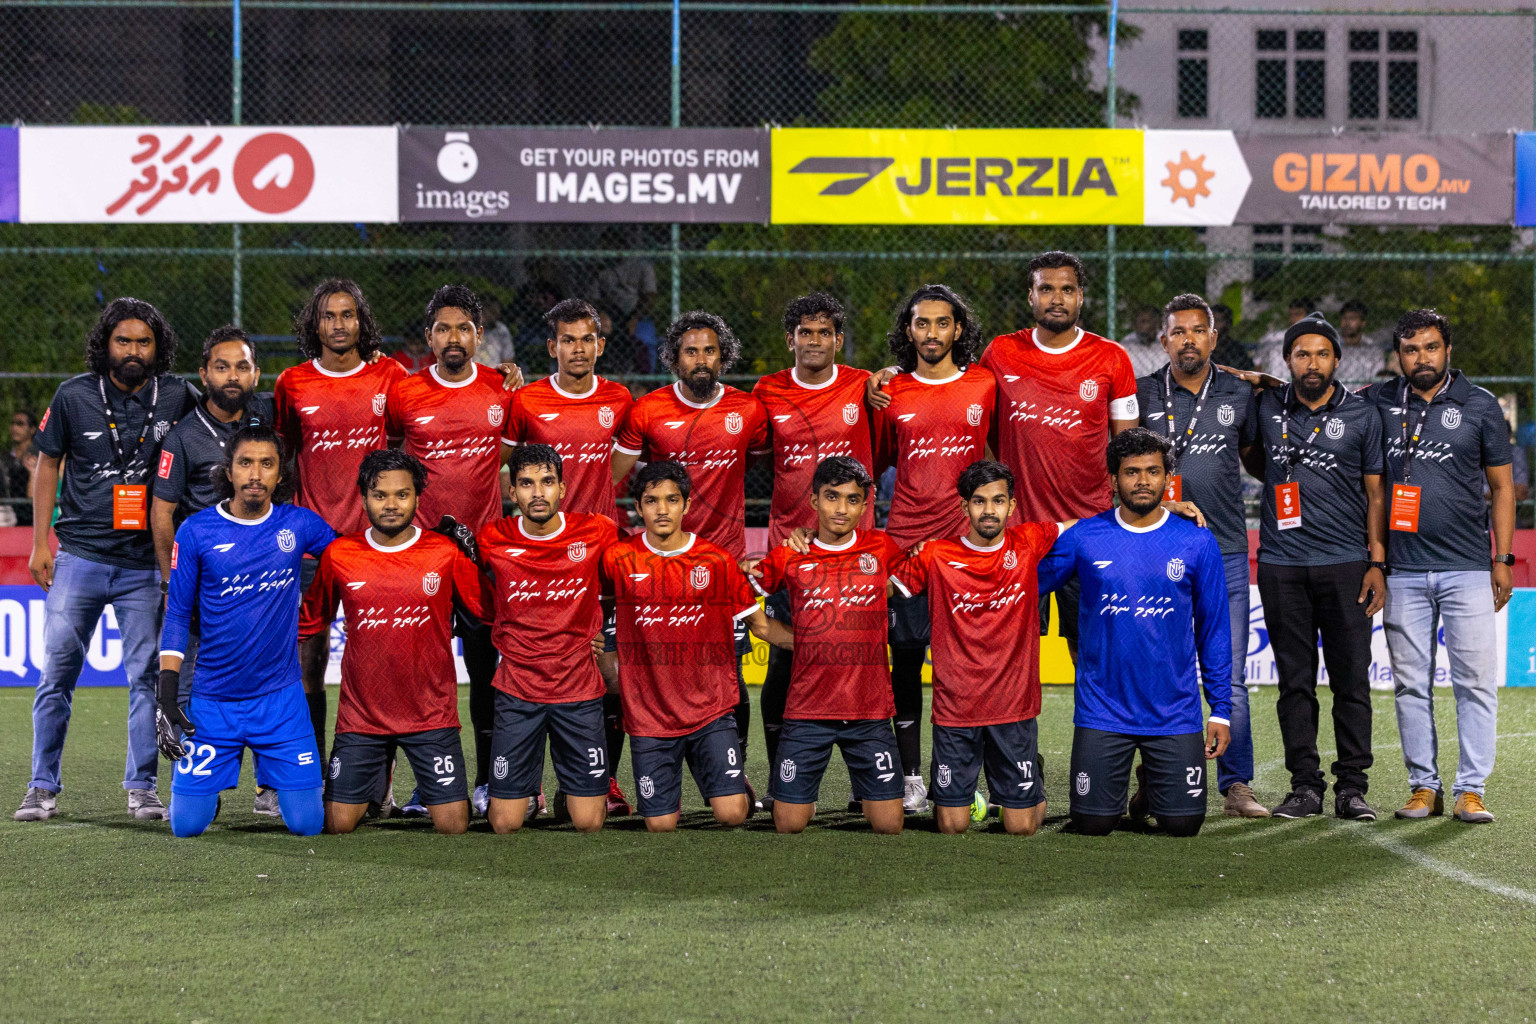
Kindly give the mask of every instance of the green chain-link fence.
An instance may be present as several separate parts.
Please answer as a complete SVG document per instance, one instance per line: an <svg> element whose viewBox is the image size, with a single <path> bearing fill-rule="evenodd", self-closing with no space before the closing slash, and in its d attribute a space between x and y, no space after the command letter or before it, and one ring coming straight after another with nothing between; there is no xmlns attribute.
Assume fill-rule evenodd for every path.
<svg viewBox="0 0 1536 1024"><path fill-rule="evenodd" d="M159 123L696 126L814 125L932 127L1202 127L1274 132L1530 130L1536 81L1536 16L1529 12L1212 10L1120 7L1114 70L1110 70L1107 5L684 3L652 3L345 3L287 0L244 3L93 0L0 0L0 118L28 123ZM880 366L893 303L914 285L938 279L960 287L999 332L1029 324L1023 263L1041 248L1071 248L1087 258L1092 276L1086 326L1121 338L1138 327L1138 311L1189 289L1231 308L1241 356L1265 364L1264 336L1284 324L1293 299L1336 313L1348 299L1365 305L1365 335L1375 341L1404 308L1435 304L1456 323L1458 364L1518 405L1523 422L1533 410L1536 250L1530 233L1506 227L1341 228L1278 224L1241 228L840 227L728 225L266 225L226 226L0 226L1 410L42 409L61 375L80 369L84 333L105 298L133 293L164 308L185 340L177 366L192 370L196 339L231 319L263 337L266 379L296 359L288 322L317 279L338 274L359 280L389 335L414 331L431 290L454 279L497 299L529 373L546 371L539 314L557 297L594 297L615 322L602 372L646 388L655 382L648 342L678 306L711 308L725 316L745 342L737 384L787 364L778 317L785 301L812 288L833 292L849 307L850 361ZM754 517L761 514L768 478L753 478ZM234 60L236 18L244 48Z"/></svg>

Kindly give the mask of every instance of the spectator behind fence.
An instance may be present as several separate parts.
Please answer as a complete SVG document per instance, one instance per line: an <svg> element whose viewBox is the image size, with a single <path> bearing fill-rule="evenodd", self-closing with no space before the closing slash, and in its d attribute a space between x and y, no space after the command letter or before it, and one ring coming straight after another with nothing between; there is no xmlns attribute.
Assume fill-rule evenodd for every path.
<svg viewBox="0 0 1536 1024"><path fill-rule="evenodd" d="M37 427L36 415L29 410L23 409L13 413L10 425L10 446L0 451L0 498L10 499L4 504L0 504L0 526L30 526L32 522L32 510L29 498L30 482L37 455L34 443Z"/></svg>
<svg viewBox="0 0 1536 1024"><path fill-rule="evenodd" d="M1291 300L1287 306L1286 321L1284 325L1263 335L1259 340L1252 356L1255 368L1283 380L1290 380L1290 369L1283 348L1285 336L1289 328L1306 316L1317 306L1312 298L1303 296Z"/></svg>
<svg viewBox="0 0 1536 1024"><path fill-rule="evenodd" d="M45 662L34 698L31 779L15 820L40 821L56 815L64 747L74 690L84 663L88 643L107 604L114 606L128 686L128 746L123 785L130 815L140 819L165 819L167 810L156 793L158 758L155 717L162 582L157 569L148 511L149 478L159 459L161 443L173 425L193 408L200 395L171 370L176 334L158 310L142 300L121 297L108 303L87 337L87 371L60 384L36 434L40 456L33 494L36 505L31 575L47 593L44 617ZM60 472L64 475L56 529L60 549L55 557L48 542Z"/></svg>
<svg viewBox="0 0 1536 1024"><path fill-rule="evenodd" d="M1338 379L1342 383L1353 388L1378 382L1384 376L1396 376L1396 370L1392 366L1391 345L1377 334L1366 332L1368 308L1359 299L1350 299L1342 305L1339 316L1339 328L1342 356L1338 371Z"/></svg>
<svg viewBox="0 0 1536 1024"><path fill-rule="evenodd" d="M1249 347L1238 335L1234 327L1233 312L1230 307L1224 304L1215 304L1210 307L1212 311L1216 336L1216 344L1211 356L1213 363L1236 370L1251 370L1255 368Z"/></svg>
<svg viewBox="0 0 1536 1024"><path fill-rule="evenodd" d="M484 326L480 345L476 353L475 361L493 367L506 363L515 362L516 347L510 327L503 320L502 301L493 295L485 295L483 302Z"/></svg>
<svg viewBox="0 0 1536 1024"><path fill-rule="evenodd" d="M391 353L391 357L401 364L410 375L434 366L435 358L426 341L426 337L419 322L413 322L406 325L402 333L402 346Z"/></svg>
<svg viewBox="0 0 1536 1024"><path fill-rule="evenodd" d="M1159 323L1160 311L1156 306L1144 305L1137 308L1134 318L1133 330L1122 337L1120 343L1130 357L1135 376L1139 377L1150 373L1162 366L1167 360L1159 338Z"/></svg>

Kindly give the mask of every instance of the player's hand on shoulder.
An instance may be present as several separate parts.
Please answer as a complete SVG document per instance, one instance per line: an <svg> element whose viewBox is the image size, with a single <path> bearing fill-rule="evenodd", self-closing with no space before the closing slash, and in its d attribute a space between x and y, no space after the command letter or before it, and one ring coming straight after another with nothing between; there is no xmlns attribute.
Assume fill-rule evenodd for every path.
<svg viewBox="0 0 1536 1024"><path fill-rule="evenodd" d="M1202 512L1193 502L1183 501L1164 501L1162 504L1164 508L1177 515L1194 521L1199 528L1206 528L1207 524Z"/></svg>
<svg viewBox="0 0 1536 1024"><path fill-rule="evenodd" d="M762 573L759 567L762 558L754 558L750 559L743 559L738 564L741 571L747 576L758 579L762 579Z"/></svg>
<svg viewBox="0 0 1536 1024"><path fill-rule="evenodd" d="M810 550L810 543L814 536L813 532L805 527L797 527L782 541L782 546L788 547L797 554L808 554Z"/></svg>
<svg viewBox="0 0 1536 1024"><path fill-rule="evenodd" d="M463 555L472 561L479 563L478 545L472 530L465 524L458 522L452 515L444 515L433 530L453 541Z"/></svg>
<svg viewBox="0 0 1536 1024"><path fill-rule="evenodd" d="M1263 389L1281 388L1285 386L1285 382L1269 374L1256 370L1244 370L1217 364L1217 369L1233 374L1256 388Z"/></svg>
<svg viewBox="0 0 1536 1024"><path fill-rule="evenodd" d="M889 406L892 398L882 389L897 375L898 367L888 366L872 374L866 383L866 404L873 409L883 409Z"/></svg>
<svg viewBox="0 0 1536 1024"><path fill-rule="evenodd" d="M520 389L525 384L521 368L513 362L504 362L499 364L497 368L504 378L504 390L513 391Z"/></svg>

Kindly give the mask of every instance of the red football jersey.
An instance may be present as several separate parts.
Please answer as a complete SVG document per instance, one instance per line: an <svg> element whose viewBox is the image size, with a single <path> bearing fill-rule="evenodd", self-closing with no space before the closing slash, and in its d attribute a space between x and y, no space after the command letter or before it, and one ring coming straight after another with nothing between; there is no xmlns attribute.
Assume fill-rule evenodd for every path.
<svg viewBox="0 0 1536 1024"><path fill-rule="evenodd" d="M713 400L702 405L686 397L680 382L651 392L633 404L628 421L615 442L616 450L652 461L676 460L688 468L691 480L690 508L682 528L700 535L738 559L745 553L745 477L748 455L761 455L769 452L768 416L761 403L750 394L722 384Z"/></svg>
<svg viewBox="0 0 1536 1024"><path fill-rule="evenodd" d="M525 386L514 393L506 435L513 444L540 443L553 447L562 457L562 476L567 492L560 506L566 511L602 514L620 522L612 479L612 442L627 421L632 399L627 387L594 376L594 388L583 396L560 390L554 375Z"/></svg>
<svg viewBox="0 0 1536 1024"><path fill-rule="evenodd" d="M447 513L474 530L501 515L500 472L503 437L512 397L503 387L503 378L496 370L473 363L473 374L463 382L444 381L435 365L425 372L403 378L390 389L387 406L388 432L392 439L404 438L404 450L422 461L428 472L427 486L420 498L415 521L430 529Z"/></svg>
<svg viewBox="0 0 1536 1024"><path fill-rule="evenodd" d="M340 536L370 528L356 481L361 462L368 452L387 447L386 404L390 386L407 375L397 360L385 358L372 363L364 362L350 372L338 373L322 369L316 360L286 369L279 375L274 388L275 424L289 455L296 458L299 477L296 503L319 514Z"/></svg>
<svg viewBox="0 0 1536 1024"><path fill-rule="evenodd" d="M784 546L776 547L758 563L763 578L751 581L765 596L787 586L790 598L795 642L792 676L784 714L786 718L850 720L888 718L895 713L888 661L886 583L905 555L889 536L878 530L857 530L841 547L831 548L814 539L809 554L801 555Z"/></svg>
<svg viewBox="0 0 1536 1024"><path fill-rule="evenodd" d="M933 538L954 536L966 532L967 522L957 490L959 475L972 463L983 458L993 418L997 387L991 371L973 364L945 381L931 381L908 372L899 374L885 386L892 403L879 414L882 449L896 466L896 480L886 527L893 540L904 549Z"/></svg>
<svg viewBox="0 0 1536 1024"><path fill-rule="evenodd" d="M831 379L820 385L801 384L793 367L760 378L751 393L762 403L769 416L774 457L774 482L768 534L768 547L775 547L796 527L816 528L816 516L808 501L813 472L822 459L835 456L852 456L874 474L874 456L870 417L864 401L869 371L846 365L835 365ZM873 500L859 528L873 528Z"/></svg>
<svg viewBox="0 0 1536 1024"><path fill-rule="evenodd" d="M650 547L643 532L608 548L602 560L603 571L614 593L617 636L625 730L634 736L673 737L688 734L730 712L737 704L738 693L733 623L758 609L756 595L735 561L722 549L695 535L680 551L661 553Z"/></svg>
<svg viewBox="0 0 1536 1024"><path fill-rule="evenodd" d="M973 727L1035 718L1040 712L1037 564L1059 537L1058 525L1031 522L1005 530L1001 545L987 549L974 547L966 536L931 541L895 571L896 586L909 596L925 590L929 592L933 670L932 722L946 726Z"/></svg>
<svg viewBox="0 0 1536 1024"><path fill-rule="evenodd" d="M1111 488L1105 461L1111 419L1137 419L1135 375L1128 355L1119 344L1079 329L1077 340L1066 349L1045 349L1035 342L1032 328L994 338L980 361L996 375L1000 396L998 415L998 458L1014 472L1019 521L1057 521L1090 517L1111 507Z"/></svg>
<svg viewBox="0 0 1536 1024"><path fill-rule="evenodd" d="M335 731L395 736L441 728L459 729L458 694L451 635L455 597L472 616L484 617L489 593L478 567L462 555L451 540L416 526L416 538L396 547L378 547L368 531L336 539L323 551L315 578L303 601L299 630L301 639L328 632L340 603L347 627Z"/></svg>
<svg viewBox="0 0 1536 1024"><path fill-rule="evenodd" d="M477 535L481 560L494 579L493 642L502 655L492 684L519 699L542 703L564 703L601 698L606 688L597 670L590 643L602 628L600 568L604 551L619 539L614 521L595 514L561 513L561 527L548 537L530 537L524 532L521 517L506 517L487 524Z"/></svg>

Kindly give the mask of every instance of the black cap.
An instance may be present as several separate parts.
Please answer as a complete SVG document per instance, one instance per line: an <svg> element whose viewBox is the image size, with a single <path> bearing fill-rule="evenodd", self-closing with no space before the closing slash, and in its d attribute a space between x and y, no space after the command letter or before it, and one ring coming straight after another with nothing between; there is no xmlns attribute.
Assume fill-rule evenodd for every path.
<svg viewBox="0 0 1536 1024"><path fill-rule="evenodd" d="M1329 323L1321 312L1314 311L1290 326L1285 332L1282 353L1283 358L1288 361L1295 342L1299 338L1306 335L1321 335L1331 342L1336 359L1342 358L1340 335L1335 327Z"/></svg>

